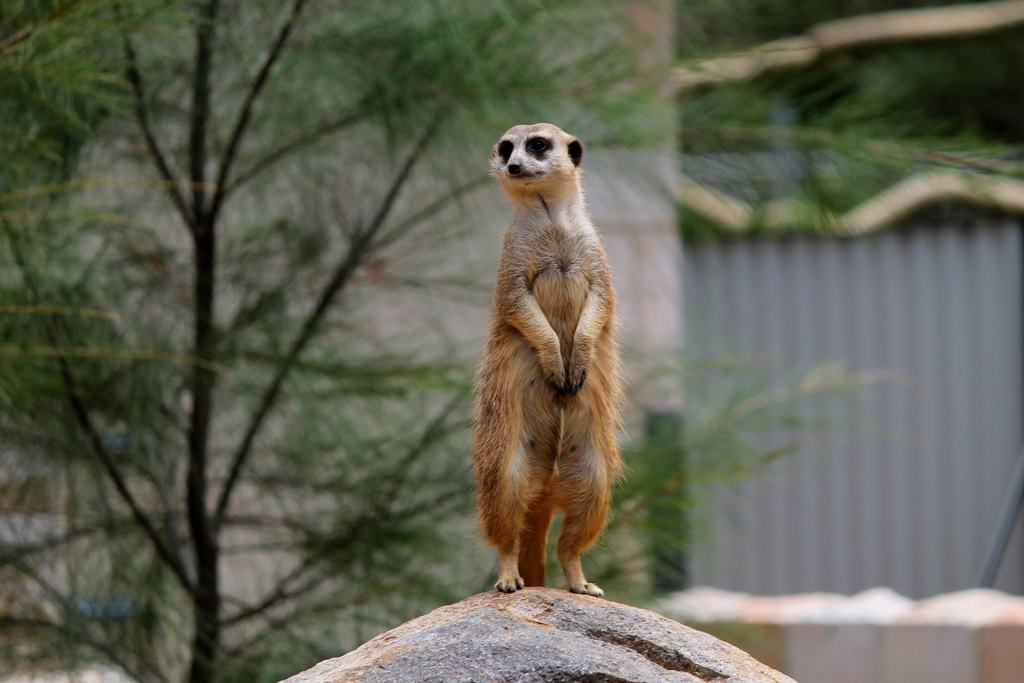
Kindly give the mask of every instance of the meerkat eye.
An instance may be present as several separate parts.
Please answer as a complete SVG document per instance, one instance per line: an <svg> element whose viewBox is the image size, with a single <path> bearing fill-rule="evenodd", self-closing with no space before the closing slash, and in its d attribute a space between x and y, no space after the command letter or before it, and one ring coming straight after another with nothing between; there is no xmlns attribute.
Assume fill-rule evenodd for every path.
<svg viewBox="0 0 1024 683"><path fill-rule="evenodd" d="M526 148L528 152L535 155L539 155L548 149L548 141L543 138L531 138L527 143Z"/></svg>
<svg viewBox="0 0 1024 683"><path fill-rule="evenodd" d="M504 162L508 162L511 155L514 147L512 141L505 140L501 141L498 147L498 153Z"/></svg>

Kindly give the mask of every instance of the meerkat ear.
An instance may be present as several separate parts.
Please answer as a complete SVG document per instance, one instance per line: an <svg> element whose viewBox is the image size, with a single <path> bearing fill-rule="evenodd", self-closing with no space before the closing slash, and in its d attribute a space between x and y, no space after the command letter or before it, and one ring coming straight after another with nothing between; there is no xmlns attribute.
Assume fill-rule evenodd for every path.
<svg viewBox="0 0 1024 683"><path fill-rule="evenodd" d="M580 165L583 153L583 147L579 140L574 139L568 143L567 148L569 156L573 164L578 167Z"/></svg>

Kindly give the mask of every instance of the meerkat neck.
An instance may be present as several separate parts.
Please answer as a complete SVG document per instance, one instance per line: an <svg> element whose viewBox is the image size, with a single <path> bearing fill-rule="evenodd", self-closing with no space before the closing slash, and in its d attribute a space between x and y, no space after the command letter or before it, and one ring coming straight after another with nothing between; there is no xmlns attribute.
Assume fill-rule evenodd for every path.
<svg viewBox="0 0 1024 683"><path fill-rule="evenodd" d="M589 221L586 216L586 211L583 193L577 184L561 192L545 191L525 192L516 198L516 214L530 223L540 222L566 226L589 225Z"/></svg>

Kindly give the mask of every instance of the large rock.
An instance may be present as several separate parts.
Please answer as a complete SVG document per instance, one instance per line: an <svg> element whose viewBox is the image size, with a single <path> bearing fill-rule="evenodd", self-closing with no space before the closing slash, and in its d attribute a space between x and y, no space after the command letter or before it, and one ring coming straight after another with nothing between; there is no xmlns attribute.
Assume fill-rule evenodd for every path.
<svg viewBox="0 0 1024 683"><path fill-rule="evenodd" d="M543 588L530 588L508 595L500 593L483 593L441 608L380 635L343 657L327 660L287 681L291 683L379 682L540 681L621 683L654 681L703 682L783 682L791 679L765 666L742 651L711 636L651 612L602 599Z"/></svg>

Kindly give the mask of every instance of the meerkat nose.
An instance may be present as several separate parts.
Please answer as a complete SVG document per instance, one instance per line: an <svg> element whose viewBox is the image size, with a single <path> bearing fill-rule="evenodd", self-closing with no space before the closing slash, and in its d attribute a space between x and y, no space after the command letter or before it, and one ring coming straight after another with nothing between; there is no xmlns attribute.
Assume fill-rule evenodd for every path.
<svg viewBox="0 0 1024 683"><path fill-rule="evenodd" d="M521 170L521 166L518 164L509 164L507 168L510 175L518 175Z"/></svg>

